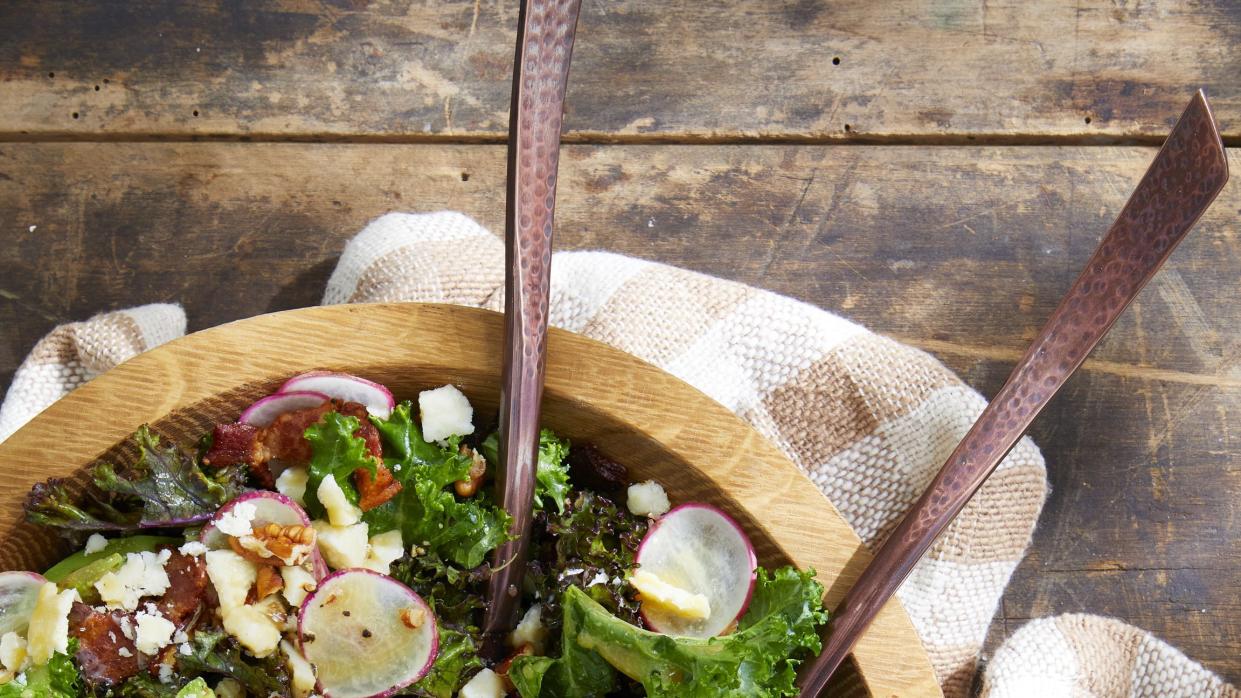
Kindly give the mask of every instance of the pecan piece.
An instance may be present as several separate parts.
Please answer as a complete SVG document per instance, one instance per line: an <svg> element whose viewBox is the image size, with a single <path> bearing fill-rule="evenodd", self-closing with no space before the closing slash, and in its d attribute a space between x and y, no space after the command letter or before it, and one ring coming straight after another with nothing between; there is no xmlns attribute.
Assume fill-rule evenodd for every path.
<svg viewBox="0 0 1241 698"><path fill-rule="evenodd" d="M454 485L454 489L458 496L467 498L473 496L477 491L486 472L486 459L478 452L463 444L460 449L461 454L471 456L472 462L466 478L458 481Z"/></svg>
<svg viewBox="0 0 1241 698"><path fill-rule="evenodd" d="M239 537L229 537L229 546L241 556L260 565L283 566L292 566L301 564L311 552L315 543L315 532L313 528L296 524L287 526L272 523L255 527L251 534Z"/></svg>
<svg viewBox="0 0 1241 698"><path fill-rule="evenodd" d="M280 571L275 567L267 565L263 565L259 567L254 587L252 593L255 601L261 600L282 589L284 585Z"/></svg>

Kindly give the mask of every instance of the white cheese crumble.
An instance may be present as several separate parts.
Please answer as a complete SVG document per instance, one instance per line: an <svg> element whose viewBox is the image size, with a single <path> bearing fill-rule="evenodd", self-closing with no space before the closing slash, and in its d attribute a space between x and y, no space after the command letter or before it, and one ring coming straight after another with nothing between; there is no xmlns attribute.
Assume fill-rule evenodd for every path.
<svg viewBox="0 0 1241 698"><path fill-rule="evenodd" d="M314 692L316 684L316 675L313 667L290 641L284 640L280 645L286 656L287 665L290 672L292 693L295 698L309 698Z"/></svg>
<svg viewBox="0 0 1241 698"><path fill-rule="evenodd" d="M234 679L230 678L224 678L216 686L214 690L217 698L246 698L246 692L241 683Z"/></svg>
<svg viewBox="0 0 1241 698"><path fill-rule="evenodd" d="M27 648L30 660L35 665L46 664L55 652L66 653L68 646L68 614L74 601L81 601L78 593L71 589L61 592L53 582L46 582L39 590L36 603L29 621L28 644Z"/></svg>
<svg viewBox="0 0 1241 698"><path fill-rule="evenodd" d="M206 545L198 541L189 541L184 544L178 549L181 554L189 556L199 556L204 555L207 551Z"/></svg>
<svg viewBox="0 0 1241 698"><path fill-rule="evenodd" d="M308 594L318 586L314 577L310 572L299 566L286 566L281 568L281 574L283 582L282 594L292 607L299 609Z"/></svg>
<svg viewBox="0 0 1241 698"><path fill-rule="evenodd" d="M361 567L366 560L369 546L368 537L368 525L364 522L348 526L335 526L323 521L313 521L312 525L315 530L319 548L329 566L334 569Z"/></svg>
<svg viewBox="0 0 1241 698"><path fill-rule="evenodd" d="M157 553L147 551L127 554L125 562L119 570L105 574L94 585L106 607L112 609L136 610L142 597L162 595L171 584L164 566L171 556L171 551L165 549Z"/></svg>
<svg viewBox="0 0 1241 698"><path fill-rule="evenodd" d="M334 477L324 477L316 492L320 502L326 510L330 523L334 526L348 526L358 523L361 519L361 510L350 502Z"/></svg>
<svg viewBox="0 0 1241 698"><path fill-rule="evenodd" d="M390 564L404 556L404 546L400 530L393 530L384 533L378 534L370 538L368 555L364 562L363 567L386 575L390 573Z"/></svg>
<svg viewBox="0 0 1241 698"><path fill-rule="evenodd" d="M27 657L27 641L15 632L9 631L0 638L0 664L9 672L16 674L21 671Z"/></svg>
<svg viewBox="0 0 1241 698"><path fill-rule="evenodd" d="M213 523L218 531L234 537L240 537L252 534L252 523L258 513L255 505L249 502L240 502L218 517Z"/></svg>
<svg viewBox="0 0 1241 698"><path fill-rule="evenodd" d="M93 533L87 540L83 552L89 555L99 552L105 549L108 543L107 539L97 533Z"/></svg>
<svg viewBox="0 0 1241 698"><path fill-rule="evenodd" d="M493 670L484 668L473 677L462 688L459 694L459 698L503 698L507 695L507 691L500 677Z"/></svg>
<svg viewBox="0 0 1241 698"><path fill-rule="evenodd" d="M594 586L608 583L609 579L606 573L600 570L596 575L586 586L589 588Z"/></svg>
<svg viewBox="0 0 1241 698"><path fill-rule="evenodd" d="M172 664L160 664L159 669L159 679L162 684L171 684L174 679L174 672Z"/></svg>
<svg viewBox="0 0 1241 698"><path fill-rule="evenodd" d="M257 577L257 566L231 550L213 550L206 553L206 562L207 574L215 589L222 611L243 605Z"/></svg>
<svg viewBox="0 0 1241 698"><path fill-rule="evenodd" d="M279 628L264 611L255 606L245 605L228 610L223 617L223 629L237 639L242 646L258 659L269 656L277 647L281 639L281 632Z"/></svg>
<svg viewBox="0 0 1241 698"><path fill-rule="evenodd" d="M135 645L139 652L148 655L154 655L171 643L173 634L176 629L176 625L161 615L143 611L137 613L135 617L137 628L135 635Z"/></svg>
<svg viewBox="0 0 1241 698"><path fill-rule="evenodd" d="M300 505L304 506L304 497L308 481L308 468L295 466L287 468L279 475L275 483L277 491L286 496Z"/></svg>
<svg viewBox="0 0 1241 698"><path fill-rule="evenodd" d="M133 641L135 636L132 622L128 616L122 616L119 621L119 625L122 631L122 633L127 639Z"/></svg>
<svg viewBox="0 0 1241 698"><path fill-rule="evenodd" d="M667 512L670 508L670 503L665 491L660 484L652 479L644 482L630 485L627 491L627 508L635 515L656 518Z"/></svg>
<svg viewBox="0 0 1241 698"><path fill-rule="evenodd" d="M528 609L514 630L510 633L509 642L513 648L518 649L524 646L530 646L536 655L543 655L548 634L548 630L542 621L542 604L535 604Z"/></svg>
<svg viewBox="0 0 1241 698"><path fill-rule="evenodd" d="M440 441L454 435L467 435L475 432L472 422L473 410L467 398L458 388L450 384L435 389L420 392L418 400L423 436L427 441Z"/></svg>
<svg viewBox="0 0 1241 698"><path fill-rule="evenodd" d="M117 651L119 656L127 658L132 657L133 653L129 649L125 647L120 647Z"/></svg>

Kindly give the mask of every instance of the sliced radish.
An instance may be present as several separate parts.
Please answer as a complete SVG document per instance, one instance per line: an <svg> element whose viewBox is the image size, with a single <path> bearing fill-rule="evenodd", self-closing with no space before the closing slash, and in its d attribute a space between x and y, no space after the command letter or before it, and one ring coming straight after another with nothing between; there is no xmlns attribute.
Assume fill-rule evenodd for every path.
<svg viewBox="0 0 1241 698"><path fill-rule="evenodd" d="M47 581L43 576L33 572L13 571L0 573L0 635L10 632L24 634L28 625L41 588Z"/></svg>
<svg viewBox="0 0 1241 698"><path fill-rule="evenodd" d="M389 695L423 677L434 663L438 649L437 623L430 608L417 593L389 576L362 569L347 569L336 572L322 581L318 587L302 604L298 618L298 638L303 654L314 665L322 692L329 698L357 698Z"/></svg>
<svg viewBox="0 0 1241 698"><path fill-rule="evenodd" d="M635 560L642 571L655 575L662 581L686 592L705 596L710 606L709 617L692 621L651 602L642 604L643 617L652 629L666 634L701 638L718 635L727 630L747 609L756 579L757 560L750 540L735 521L718 509L708 504L688 503L671 510L650 527L637 552Z"/></svg>
<svg viewBox="0 0 1241 698"><path fill-rule="evenodd" d="M258 427L268 427L278 416L285 413L317 406L330 399L328 395L320 392L310 391L294 391L290 392L277 393L258 400L243 411L238 422Z"/></svg>
<svg viewBox="0 0 1241 698"><path fill-rule="evenodd" d="M200 541L210 549L222 549L228 547L227 535L216 527L223 518L237 514L239 505L247 504L254 507L254 515L250 526L256 527L262 524L275 523L283 526L294 525L310 526L310 520L305 511L291 499L279 493L265 490L260 490L242 494L221 507L210 521L204 526L200 535Z"/></svg>
<svg viewBox="0 0 1241 698"><path fill-rule="evenodd" d="M303 392L308 391L321 393L333 398L360 403L365 406L370 414L382 418L388 418L395 406L395 401L391 392L381 384L349 374L320 371L316 371L297 376L285 382L277 393Z"/></svg>

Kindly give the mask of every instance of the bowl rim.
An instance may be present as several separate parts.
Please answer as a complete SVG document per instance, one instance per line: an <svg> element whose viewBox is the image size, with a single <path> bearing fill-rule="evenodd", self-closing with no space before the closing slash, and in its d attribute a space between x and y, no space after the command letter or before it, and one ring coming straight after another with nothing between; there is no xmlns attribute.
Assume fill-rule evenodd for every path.
<svg viewBox="0 0 1241 698"><path fill-rule="evenodd" d="M141 425L249 383L279 381L308 369L350 370L359 355L382 354L382 365L467 368L499 375L504 320L501 313L473 307L426 303L369 303L310 307L261 315L194 332L145 352L100 375L47 408L0 445L0 539L7 555L21 553L9 534L20 521L21 504L32 483L72 474L129 436ZM721 490L748 513L799 567L814 567L825 586L830 609L872 557L832 504L782 452L738 416L691 385L653 365L599 341L565 330L549 329L546 391L567 396L644 434L707 473ZM871 695L942 695L929 659L900 600L892 598L852 652L862 680ZM657 419L658 410L634 409L638 404L675 407L707 434L690 434L678 420ZM49 450L44 434L57 434L55 450ZM629 391L617 389L617 376L622 376ZM692 450L677 446L692 437Z"/></svg>

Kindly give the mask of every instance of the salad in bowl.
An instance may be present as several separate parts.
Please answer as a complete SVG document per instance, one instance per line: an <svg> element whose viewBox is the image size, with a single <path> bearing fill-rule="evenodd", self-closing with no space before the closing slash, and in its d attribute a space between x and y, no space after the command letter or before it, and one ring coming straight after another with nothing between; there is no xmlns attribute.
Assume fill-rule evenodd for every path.
<svg viewBox="0 0 1241 698"><path fill-rule="evenodd" d="M746 532L726 513L706 502L672 502L658 481L631 482L626 467L588 444L572 444L546 429L540 438L530 556L520 594L523 613L500 658L482 657L480 629L493 550L509 539L510 517L490 496L498 442L461 391L451 385L420 391L414 400L398 403L384 386L349 374L317 372L296 376L193 444L173 444L145 426L132 436L137 455L127 467L98 463L84 495L55 479L34 486L26 500L25 518L73 540L77 551L46 570L0 572L0 698L278 696L338 698L399 695L447 697L732 696L794 696L797 665L819 649L823 589L808 569L760 567Z"/></svg>

